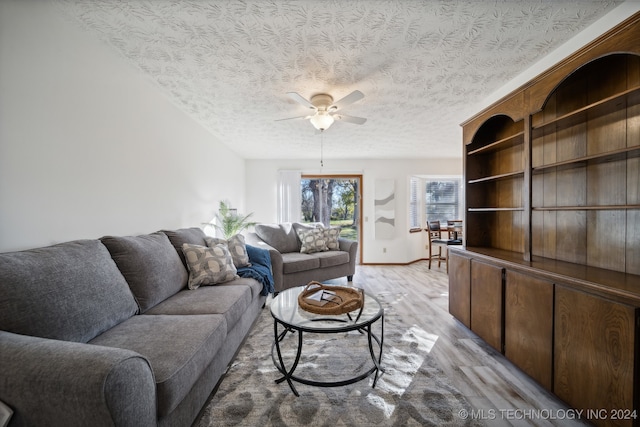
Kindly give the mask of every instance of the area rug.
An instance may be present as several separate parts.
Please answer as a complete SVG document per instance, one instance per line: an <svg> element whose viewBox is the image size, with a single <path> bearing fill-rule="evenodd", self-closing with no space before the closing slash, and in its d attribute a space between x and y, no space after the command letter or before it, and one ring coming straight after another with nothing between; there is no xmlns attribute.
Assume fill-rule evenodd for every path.
<svg viewBox="0 0 640 427"><path fill-rule="evenodd" d="M437 426L460 426L473 424L467 417L472 408L462 394L453 386L429 354L438 337L430 334L418 326L404 324L391 305L384 301L384 296L377 296L385 309L382 365L385 370L372 389L373 376L350 385L326 388L294 383L300 395L296 397L286 382L275 383L282 376L274 366L271 354L273 339L273 321L267 306L263 312L222 381L217 391L204 410L197 427L232 426ZM356 331L338 334L319 334L305 333L301 360L294 375L319 381L335 381L356 376L372 367L366 336ZM282 342L285 365L290 366L295 357L298 335L288 334ZM380 322L373 326L374 333L381 335Z"/></svg>

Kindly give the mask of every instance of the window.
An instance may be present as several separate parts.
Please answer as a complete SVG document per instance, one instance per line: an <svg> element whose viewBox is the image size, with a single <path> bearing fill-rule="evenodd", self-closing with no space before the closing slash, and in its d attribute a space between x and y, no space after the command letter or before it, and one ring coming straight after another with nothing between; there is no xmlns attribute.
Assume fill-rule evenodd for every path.
<svg viewBox="0 0 640 427"><path fill-rule="evenodd" d="M409 205L408 209L409 215L409 230L418 230L422 228L426 228L426 222L438 220L445 225L447 220L461 219L463 213L461 211L462 200L461 193L461 177L414 176L410 178L410 186Z"/></svg>
<svg viewBox="0 0 640 427"><path fill-rule="evenodd" d="M300 212L301 222L321 222L328 226L339 226L341 230L340 236L348 239L359 240L358 232L360 221L360 200L361 176L355 175L325 175L321 176L301 175L301 195Z"/></svg>
<svg viewBox="0 0 640 427"><path fill-rule="evenodd" d="M425 222L438 220L445 225L447 220L460 219L459 205L460 197L460 191L461 179L425 179Z"/></svg>

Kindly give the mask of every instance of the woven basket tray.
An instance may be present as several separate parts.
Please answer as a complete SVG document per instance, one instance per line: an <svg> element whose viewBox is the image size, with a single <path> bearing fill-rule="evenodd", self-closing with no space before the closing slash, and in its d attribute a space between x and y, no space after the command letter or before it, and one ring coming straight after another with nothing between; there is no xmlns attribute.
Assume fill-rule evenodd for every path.
<svg viewBox="0 0 640 427"><path fill-rule="evenodd" d="M316 281L311 281L306 285L304 290L299 294L298 299L299 307L311 313L329 315L337 315L351 312L362 308L364 304L364 292L360 289L348 287L334 286L328 286ZM325 298L331 301L322 301L323 305L317 305L319 304L306 298L322 290L330 291L335 293L336 298L331 294L326 293Z"/></svg>

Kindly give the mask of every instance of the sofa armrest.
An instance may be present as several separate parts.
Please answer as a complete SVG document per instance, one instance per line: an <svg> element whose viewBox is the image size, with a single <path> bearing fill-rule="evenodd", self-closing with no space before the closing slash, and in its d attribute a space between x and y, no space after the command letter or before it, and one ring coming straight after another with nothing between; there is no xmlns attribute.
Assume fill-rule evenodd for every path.
<svg viewBox="0 0 640 427"><path fill-rule="evenodd" d="M343 238L338 238L339 248L341 250L349 253L350 276L353 276L355 273L357 252L358 248L358 242L354 240L351 240Z"/></svg>
<svg viewBox="0 0 640 427"><path fill-rule="evenodd" d="M156 389L154 376L148 360L134 351L87 344L40 338L0 331L0 399L14 410L9 426L45 425L52 426L157 426Z"/></svg>
<svg viewBox="0 0 640 427"><path fill-rule="evenodd" d="M340 237L339 239L338 237L339 248L341 251L345 251L350 253L350 256L353 251L354 255L357 251L357 248L358 242L354 240L345 239Z"/></svg>
<svg viewBox="0 0 640 427"><path fill-rule="evenodd" d="M270 255L272 268L272 273L274 280L274 285L276 292L282 290L283 284L283 261L282 254L263 240L254 232L247 232L245 236L245 243L249 245L268 250Z"/></svg>

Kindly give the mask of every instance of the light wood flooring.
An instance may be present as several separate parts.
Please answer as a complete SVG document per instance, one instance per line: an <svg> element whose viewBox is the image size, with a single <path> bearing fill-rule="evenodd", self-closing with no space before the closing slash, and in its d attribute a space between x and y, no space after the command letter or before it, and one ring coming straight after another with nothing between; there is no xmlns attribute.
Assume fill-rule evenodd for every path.
<svg viewBox="0 0 640 427"><path fill-rule="evenodd" d="M353 284L373 294L390 292L395 294L398 310L408 324L414 324L439 337L431 352L441 368L477 411L471 416L485 425L510 426L536 425L547 426L584 425L586 423L569 419L574 413L561 401L540 386L448 313L448 279L444 262L441 267L433 266L429 271L427 261L421 261L405 266L388 266L368 265L358 266L354 278ZM346 284L346 279L340 279L331 283Z"/></svg>

